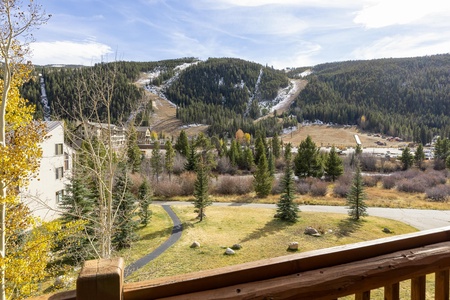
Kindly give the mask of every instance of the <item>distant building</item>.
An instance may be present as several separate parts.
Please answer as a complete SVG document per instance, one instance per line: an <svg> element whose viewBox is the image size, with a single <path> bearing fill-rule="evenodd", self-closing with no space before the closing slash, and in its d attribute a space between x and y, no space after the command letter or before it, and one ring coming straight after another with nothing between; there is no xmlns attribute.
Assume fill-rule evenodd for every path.
<svg viewBox="0 0 450 300"><path fill-rule="evenodd" d="M109 129L111 132L112 148L116 150L123 148L126 144L126 131L124 127L118 126L112 124L91 122L87 122L85 123L81 123L77 126L75 134L77 136L75 139L75 143L78 147L81 146L82 141L88 139L95 137L101 139L107 136Z"/></svg>
<svg viewBox="0 0 450 300"><path fill-rule="evenodd" d="M32 178L29 185L20 192L20 200L27 205L35 216L47 221L52 220L60 216L57 212L58 205L65 193L66 185L70 182L70 178L73 161L73 149L64 143L64 126L62 121L49 121L45 122L47 130L46 137L40 146L43 152L38 173L36 178Z"/></svg>
<svg viewBox="0 0 450 300"><path fill-rule="evenodd" d="M150 127L135 127L137 135L137 138L138 144L150 144L151 140L151 132Z"/></svg>

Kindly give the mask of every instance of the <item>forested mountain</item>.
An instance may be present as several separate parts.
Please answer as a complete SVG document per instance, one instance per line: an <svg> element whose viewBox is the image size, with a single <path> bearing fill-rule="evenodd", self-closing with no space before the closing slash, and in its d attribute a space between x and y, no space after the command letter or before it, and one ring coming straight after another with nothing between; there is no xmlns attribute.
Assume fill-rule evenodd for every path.
<svg viewBox="0 0 450 300"><path fill-rule="evenodd" d="M211 125L208 131L212 134L222 134L226 132L234 132L240 128L247 132L254 133L259 129L265 128L268 135L280 130L282 125L278 124L277 119L268 119L259 124L254 124L254 120L262 115L261 102L273 100L277 95L279 89L289 86L289 80L285 72L243 60L230 58L212 58L190 67L180 74L179 78L165 89L166 97L179 106L176 116L186 123L199 123Z"/></svg>
<svg viewBox="0 0 450 300"><path fill-rule="evenodd" d="M424 143L431 141L432 136L437 134L446 137L450 136L450 55L435 55L435 56L395 59L381 59L366 61L353 61L322 64L314 67L312 75L308 76L309 85L301 92L290 111L297 116L298 121L318 119L325 122L332 122L340 124L357 124L368 131L379 132Z"/></svg>
<svg viewBox="0 0 450 300"><path fill-rule="evenodd" d="M23 86L21 91L22 95L37 107L36 118L43 118L42 106L40 102L41 93L38 74L41 73L45 81L47 97L51 108L51 114L58 118L71 119L71 117L67 112L71 111L76 100L80 95L77 86L81 80L89 86L93 86L92 76L100 78L104 75L106 69L112 70L116 75L114 94L111 105L112 121L118 124L127 120L132 110L136 109L137 103L143 96L143 89L139 88L133 84L143 72L147 72L156 68L160 69L162 74L166 74L170 75L173 68L187 62L195 61L194 57L153 62L129 62L121 61L110 63L105 63L97 64L92 67L69 66L61 67L36 66L33 78ZM104 114L101 110L100 115ZM81 79L82 75L85 79Z"/></svg>

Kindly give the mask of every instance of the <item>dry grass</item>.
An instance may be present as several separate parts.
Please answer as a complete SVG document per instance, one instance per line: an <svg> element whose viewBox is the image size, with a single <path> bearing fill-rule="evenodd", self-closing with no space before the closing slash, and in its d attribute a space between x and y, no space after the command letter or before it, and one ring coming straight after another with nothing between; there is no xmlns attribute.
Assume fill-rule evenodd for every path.
<svg viewBox="0 0 450 300"><path fill-rule="evenodd" d="M395 228L395 234L400 234L417 231L413 228L400 222L381 218L369 217L360 222L353 222L348 220L347 216L340 214L320 214L308 212L301 212L299 221L294 224L286 223L273 218L276 209L270 209L238 207L208 207L206 211L207 217L202 223L198 222L192 207L177 206L173 208L184 224L184 230L181 240L170 249L146 266L130 276L126 281L137 281L215 268L267 258L291 254L287 250L288 243L294 241L299 242L301 251L305 251L386 237L382 231L384 227ZM325 233L322 237L304 236L303 231L308 226L312 226ZM224 255L225 248L237 243L244 247L233 256ZM197 240L202 246L196 249L188 247Z"/></svg>

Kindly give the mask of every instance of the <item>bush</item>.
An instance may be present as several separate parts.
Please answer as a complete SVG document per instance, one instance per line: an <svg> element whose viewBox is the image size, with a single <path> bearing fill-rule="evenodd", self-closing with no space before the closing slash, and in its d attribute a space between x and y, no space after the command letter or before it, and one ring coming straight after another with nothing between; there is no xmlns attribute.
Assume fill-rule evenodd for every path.
<svg viewBox="0 0 450 300"><path fill-rule="evenodd" d="M281 194L283 192L283 188L282 179L278 178L275 178L272 185L272 189L271 192L273 195L277 194Z"/></svg>
<svg viewBox="0 0 450 300"><path fill-rule="evenodd" d="M333 189L333 193L336 197L345 198L346 198L350 189L350 185L348 184L337 183L334 187Z"/></svg>
<svg viewBox="0 0 450 300"><path fill-rule="evenodd" d="M429 201L440 202L446 202L448 199L450 195L450 186L442 184L428 189L425 191L427 199L429 199Z"/></svg>
<svg viewBox="0 0 450 300"><path fill-rule="evenodd" d="M375 156L365 154L360 156L360 162L361 170L364 171L372 172L377 171L377 160Z"/></svg>
<svg viewBox="0 0 450 300"><path fill-rule="evenodd" d="M296 192L300 194L301 195L305 195L309 193L310 189L310 184L303 180L302 180L298 182L296 186Z"/></svg>
<svg viewBox="0 0 450 300"><path fill-rule="evenodd" d="M225 175L223 176L219 176L218 180L214 182L212 189L214 194L225 195L240 195L252 192L253 190L253 178L250 176L235 176Z"/></svg>
<svg viewBox="0 0 450 300"><path fill-rule="evenodd" d="M392 176L387 176L383 177L382 181L382 185L384 189L391 189L395 187L397 179L395 176L391 175Z"/></svg>
<svg viewBox="0 0 450 300"><path fill-rule="evenodd" d="M422 178L417 177L416 178L410 179L405 179L407 178L400 180L397 184L397 190L404 192L411 193L424 193L427 187L426 183L421 179Z"/></svg>
<svg viewBox="0 0 450 300"><path fill-rule="evenodd" d="M378 176L363 176L363 180L364 186L371 187L375 187L380 179L380 177Z"/></svg>
<svg viewBox="0 0 450 300"><path fill-rule="evenodd" d="M196 179L196 174L192 172L184 172L178 178L181 189L181 196L186 196L193 195L194 191L194 186Z"/></svg>
<svg viewBox="0 0 450 300"><path fill-rule="evenodd" d="M327 192L327 190L328 184L325 182L317 180L311 184L310 191L311 195L314 197L325 196Z"/></svg>
<svg viewBox="0 0 450 300"><path fill-rule="evenodd" d="M152 184L152 188L154 189L154 195L157 196L167 197L168 198L180 195L181 193L181 187L178 181L175 180L171 181L165 180L163 181L159 181L157 184L155 180Z"/></svg>
<svg viewBox="0 0 450 300"><path fill-rule="evenodd" d="M184 172L185 168L186 161L187 161L185 157L179 153L177 152L175 156L173 168L173 173L178 175Z"/></svg>
<svg viewBox="0 0 450 300"><path fill-rule="evenodd" d="M219 174L230 174L232 175L236 173L237 169L237 167L232 165L230 159L226 156L222 156L224 157L220 157L217 163L216 169Z"/></svg>

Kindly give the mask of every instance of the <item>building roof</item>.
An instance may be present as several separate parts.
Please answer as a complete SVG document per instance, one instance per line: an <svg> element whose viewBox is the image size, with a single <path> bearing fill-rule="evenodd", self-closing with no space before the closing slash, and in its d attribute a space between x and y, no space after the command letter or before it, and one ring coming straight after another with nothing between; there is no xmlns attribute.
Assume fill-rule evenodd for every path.
<svg viewBox="0 0 450 300"><path fill-rule="evenodd" d="M49 133L53 130L57 128L57 127L61 125L62 127L63 125L63 121L44 121L44 125L45 124L47 129L47 133Z"/></svg>

